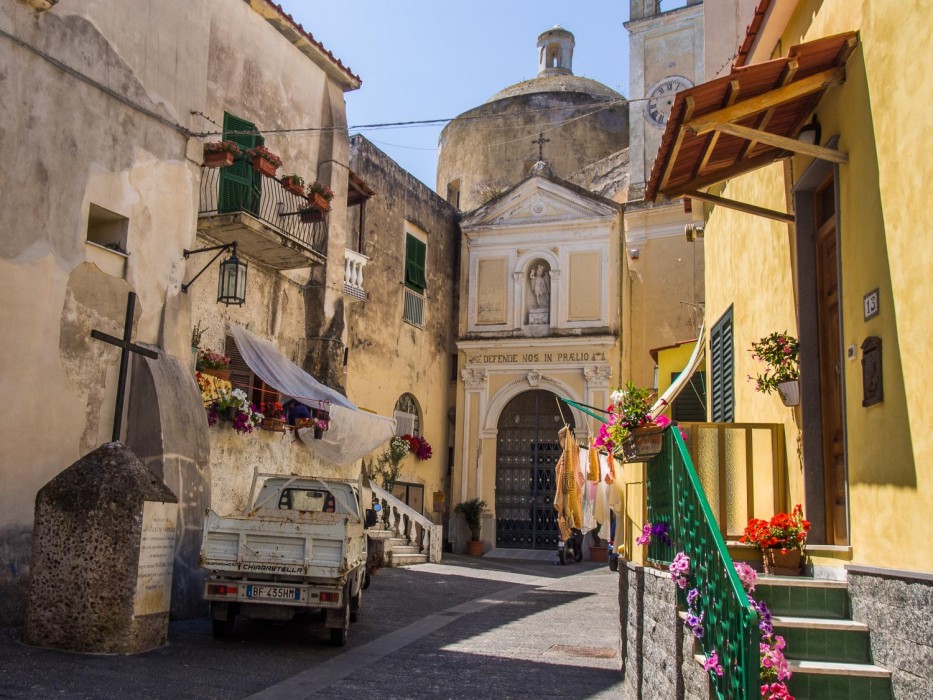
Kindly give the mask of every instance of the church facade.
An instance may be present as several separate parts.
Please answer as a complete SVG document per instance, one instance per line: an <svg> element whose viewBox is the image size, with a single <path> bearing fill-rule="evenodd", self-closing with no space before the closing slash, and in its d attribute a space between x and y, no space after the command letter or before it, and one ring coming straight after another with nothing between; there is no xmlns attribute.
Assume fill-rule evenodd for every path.
<svg viewBox="0 0 933 700"><path fill-rule="evenodd" d="M625 263L621 258L621 205L553 176L545 162L538 162L524 180L462 219L462 269L458 353L459 378L457 394L455 464L451 487L453 503L479 498L487 503L482 536L487 548L555 549L559 538L553 504L555 463L560 453L556 433L565 423L576 427L577 436L583 439L595 429L558 400L562 396L597 407L607 405L611 383L618 383L620 297L618 290ZM451 534L456 547L470 537L455 521Z"/></svg>

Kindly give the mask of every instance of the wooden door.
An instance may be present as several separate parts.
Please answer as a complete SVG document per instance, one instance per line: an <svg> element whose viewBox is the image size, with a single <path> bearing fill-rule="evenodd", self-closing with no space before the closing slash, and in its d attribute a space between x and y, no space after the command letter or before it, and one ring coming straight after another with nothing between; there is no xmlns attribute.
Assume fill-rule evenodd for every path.
<svg viewBox="0 0 933 700"><path fill-rule="evenodd" d="M834 183L831 179L816 194L816 256L821 397L821 407L823 430L823 443L822 447L825 493L827 542L839 545L848 544L847 504L847 477L846 470L842 380L843 360L841 348L841 327L839 281L839 262L837 238Z"/></svg>

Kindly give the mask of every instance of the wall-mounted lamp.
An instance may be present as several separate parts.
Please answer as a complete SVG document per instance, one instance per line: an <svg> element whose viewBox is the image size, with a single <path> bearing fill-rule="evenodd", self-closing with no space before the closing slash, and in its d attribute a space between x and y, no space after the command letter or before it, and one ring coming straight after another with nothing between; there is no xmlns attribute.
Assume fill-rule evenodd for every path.
<svg viewBox="0 0 933 700"><path fill-rule="evenodd" d="M687 241L692 243L698 238L704 238L705 226L701 223L689 223L685 225L685 234Z"/></svg>
<svg viewBox="0 0 933 700"><path fill-rule="evenodd" d="M228 305L241 305L245 303L247 271L247 264L239 260L237 256L237 243L235 242L194 250L183 250L185 259L192 255L212 251L217 251L213 258L186 284L181 285L182 292L187 293L189 288L196 280L221 254L225 250L232 248L232 255L220 264L217 302Z"/></svg>
<svg viewBox="0 0 933 700"><path fill-rule="evenodd" d="M818 121L816 113L814 114L810 123L801 128L797 136L797 141L808 144L820 146L821 138L821 127Z"/></svg>

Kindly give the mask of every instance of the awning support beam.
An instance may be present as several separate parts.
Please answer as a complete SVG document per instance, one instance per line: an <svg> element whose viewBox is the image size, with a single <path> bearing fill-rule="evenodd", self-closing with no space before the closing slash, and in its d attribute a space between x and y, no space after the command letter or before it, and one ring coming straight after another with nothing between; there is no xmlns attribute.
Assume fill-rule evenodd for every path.
<svg viewBox="0 0 933 700"><path fill-rule="evenodd" d="M739 137L751 141L764 143L785 150L836 163L844 164L848 162L848 155L836 150L812 144L804 143L793 139L752 128L731 123L722 123L715 126L715 131Z"/></svg>
<svg viewBox="0 0 933 700"><path fill-rule="evenodd" d="M795 223L795 219L794 215L741 202L702 192L695 190L684 192L683 196L707 202L746 213L779 221L783 223Z"/></svg>
<svg viewBox="0 0 933 700"><path fill-rule="evenodd" d="M845 79L845 70L842 66L828 69L754 97L743 100L731 106L714 111L684 122L684 127L696 134L701 135L713 130L720 124L736 122L772 108L802 97L823 91L832 86L842 84Z"/></svg>

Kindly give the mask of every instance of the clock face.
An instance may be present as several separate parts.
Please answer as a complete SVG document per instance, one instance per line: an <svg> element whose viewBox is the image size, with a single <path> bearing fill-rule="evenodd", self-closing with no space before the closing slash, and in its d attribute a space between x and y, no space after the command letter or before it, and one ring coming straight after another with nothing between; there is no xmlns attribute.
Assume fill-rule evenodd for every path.
<svg viewBox="0 0 933 700"><path fill-rule="evenodd" d="M648 91L645 107L645 115L649 122L655 126L664 129L673 104L675 95L679 91L693 86L692 82L683 76L668 76L655 83Z"/></svg>

